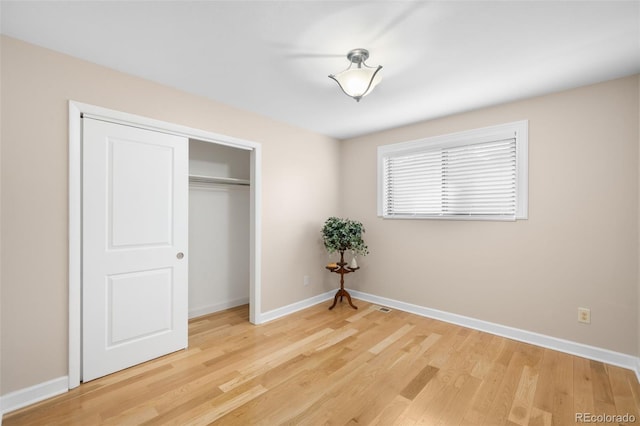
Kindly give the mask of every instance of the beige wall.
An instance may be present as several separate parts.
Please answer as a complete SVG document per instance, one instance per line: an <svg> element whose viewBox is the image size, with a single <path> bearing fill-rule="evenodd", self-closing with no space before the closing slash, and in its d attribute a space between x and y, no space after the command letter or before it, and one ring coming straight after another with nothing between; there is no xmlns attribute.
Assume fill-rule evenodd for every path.
<svg viewBox="0 0 640 426"><path fill-rule="evenodd" d="M350 278L350 286L364 292L634 355L638 353L638 250L639 78L634 76L622 79L439 119L343 141L341 157L344 186L341 205L343 213L364 223L371 254L361 261L362 270ZM429 220L382 220L376 216L376 146L504 123L523 119L529 119L529 220L514 222L447 221ZM592 325L577 323L578 306L590 307L592 315Z"/></svg>
<svg viewBox="0 0 640 426"><path fill-rule="evenodd" d="M104 68L9 38L2 37L1 54L2 123L1 168L1 292L2 381L0 391L2 395L56 378L67 375L67 276L67 201L67 144L67 103L69 99L254 141L263 144L263 228L262 311L268 311L329 290L333 287L318 260L324 257L319 231L325 218L337 212L339 200L335 192L326 189L338 187L339 167L335 160L339 152L338 141L192 95ZM312 285L303 287L304 274L311 275Z"/></svg>

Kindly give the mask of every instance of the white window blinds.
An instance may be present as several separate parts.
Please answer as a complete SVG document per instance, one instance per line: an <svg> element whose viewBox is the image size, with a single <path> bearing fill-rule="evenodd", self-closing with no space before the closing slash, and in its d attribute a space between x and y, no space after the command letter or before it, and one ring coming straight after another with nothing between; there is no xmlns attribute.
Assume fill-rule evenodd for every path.
<svg viewBox="0 0 640 426"><path fill-rule="evenodd" d="M519 155L523 145L522 126L518 129L502 129L504 125L499 128L492 128L401 144L389 145L379 149L379 215L388 218L438 218L512 220L526 217L526 187L526 177L522 178L522 162L526 162L526 156Z"/></svg>

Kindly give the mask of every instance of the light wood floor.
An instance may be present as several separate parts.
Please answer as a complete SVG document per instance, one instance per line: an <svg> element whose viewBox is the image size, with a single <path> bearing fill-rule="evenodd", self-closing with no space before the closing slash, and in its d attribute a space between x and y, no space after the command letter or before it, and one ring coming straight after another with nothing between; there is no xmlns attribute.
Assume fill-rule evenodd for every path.
<svg viewBox="0 0 640 426"><path fill-rule="evenodd" d="M188 349L85 384L63 395L5 416L3 425L104 424L248 425L252 424L275 425L371 424L380 425L574 425L576 413L633 415L640 424L640 386L631 371L398 311L381 313L368 303L355 301L360 308L357 312L344 303L329 312L325 303L260 326L249 325L247 306L193 320L190 324L190 345Z"/></svg>

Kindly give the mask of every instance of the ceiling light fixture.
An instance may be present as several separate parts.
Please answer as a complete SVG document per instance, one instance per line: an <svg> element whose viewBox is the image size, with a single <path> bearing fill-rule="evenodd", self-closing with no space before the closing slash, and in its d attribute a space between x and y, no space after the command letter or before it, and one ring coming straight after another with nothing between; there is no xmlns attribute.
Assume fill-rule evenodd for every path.
<svg viewBox="0 0 640 426"><path fill-rule="evenodd" d="M359 48L351 50L346 56L350 63L349 67L343 71L334 75L329 75L330 78L336 81L345 94L353 98L358 102L363 97L370 93L379 83L381 79L379 72L383 66L371 67L366 65L365 60L369 58L369 52L365 49Z"/></svg>

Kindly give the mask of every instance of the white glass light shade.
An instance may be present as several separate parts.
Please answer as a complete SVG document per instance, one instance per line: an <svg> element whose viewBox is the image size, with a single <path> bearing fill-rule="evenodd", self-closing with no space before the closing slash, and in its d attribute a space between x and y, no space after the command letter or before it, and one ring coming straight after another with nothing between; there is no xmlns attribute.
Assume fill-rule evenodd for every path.
<svg viewBox="0 0 640 426"><path fill-rule="evenodd" d="M369 58L369 54L368 50L361 48L351 50L346 56L350 63L349 67L345 70L335 75L329 75L330 78L336 81L345 94L353 98L359 102L362 97L368 94L380 83L381 79L379 72L383 66L373 67L366 66L365 60Z"/></svg>
<svg viewBox="0 0 640 426"><path fill-rule="evenodd" d="M330 77L334 79L345 93L358 101L364 96L368 94L379 84L382 79L378 71L383 67L381 65L376 68L364 66L364 67L350 68Z"/></svg>

